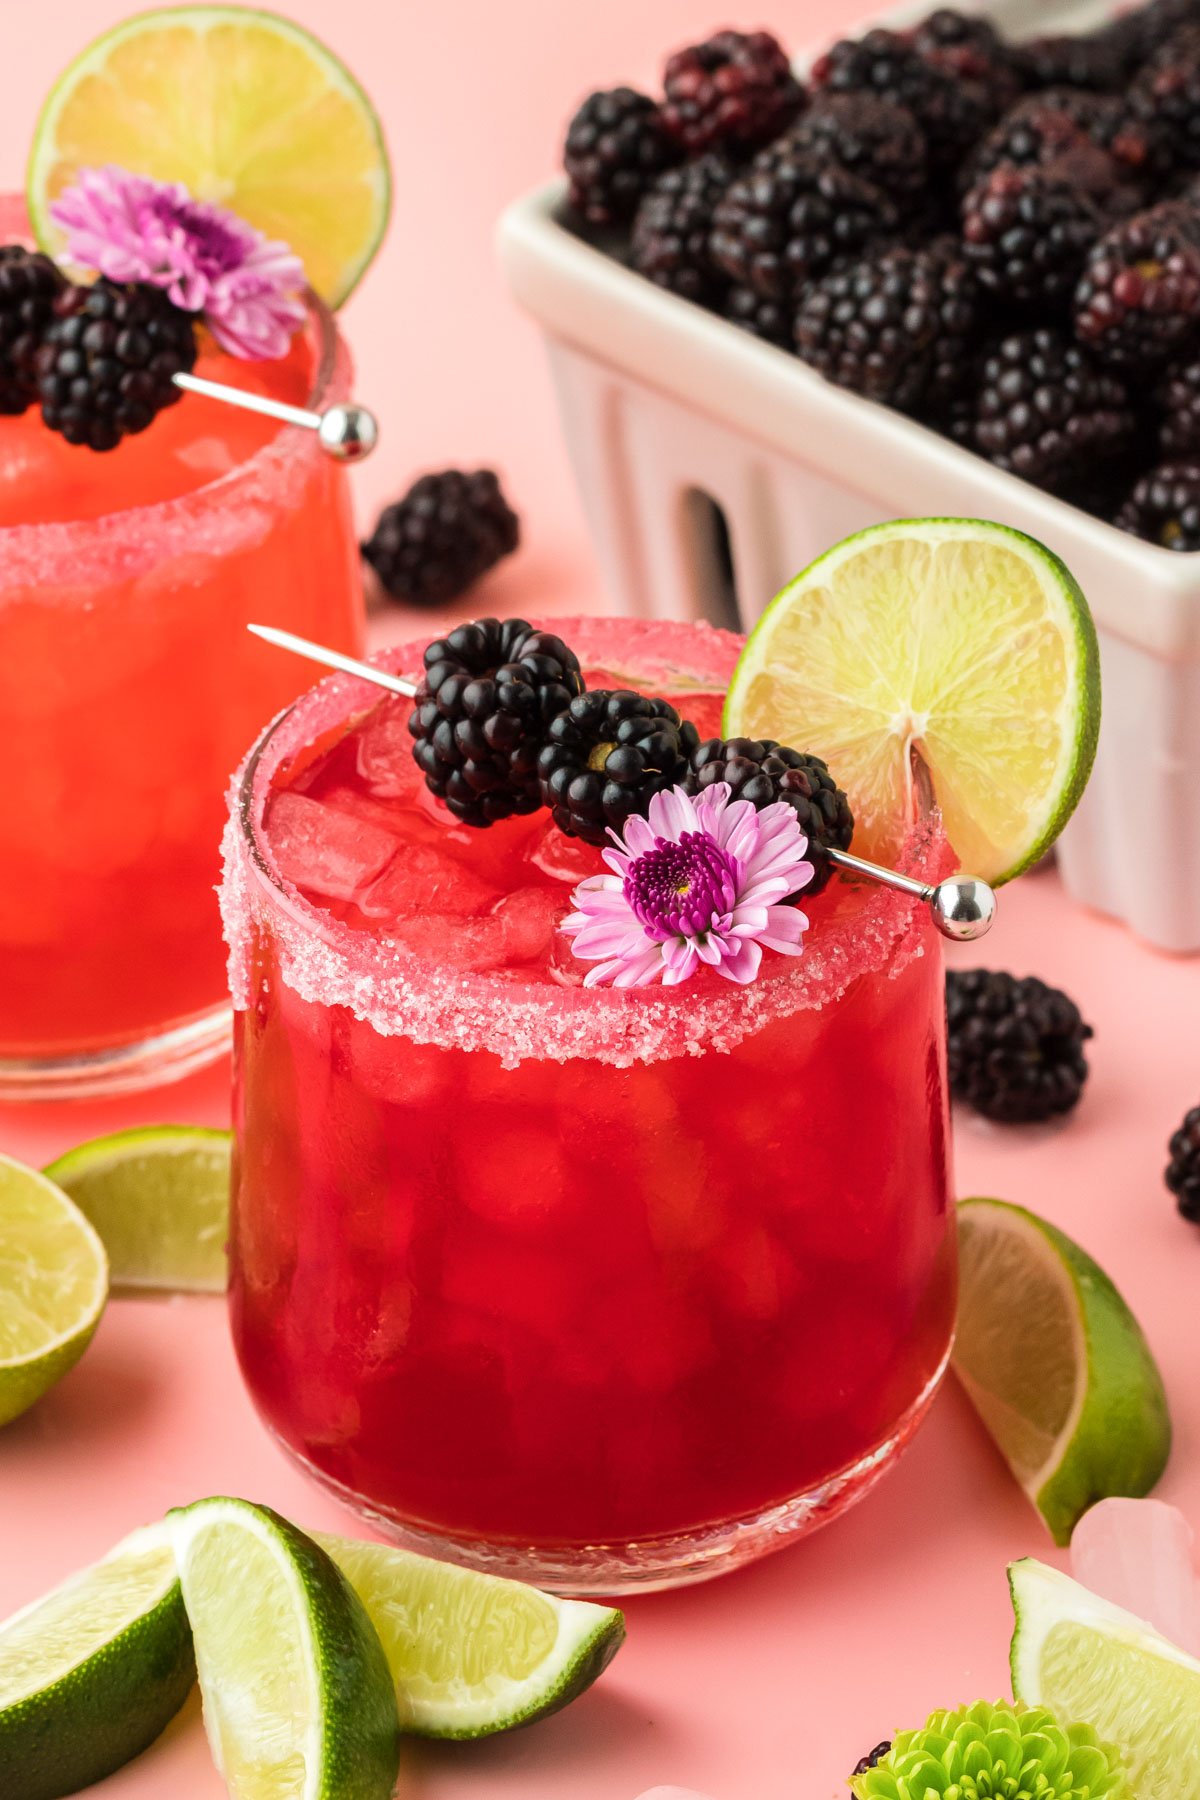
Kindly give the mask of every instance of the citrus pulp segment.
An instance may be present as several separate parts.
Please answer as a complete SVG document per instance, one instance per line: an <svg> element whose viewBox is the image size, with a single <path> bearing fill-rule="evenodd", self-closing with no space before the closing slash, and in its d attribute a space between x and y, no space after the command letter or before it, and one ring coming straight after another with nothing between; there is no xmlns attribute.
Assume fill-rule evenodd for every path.
<svg viewBox="0 0 1200 1800"><path fill-rule="evenodd" d="M93 42L64 71L45 104L35 132L27 179L29 213L40 245L54 255L62 250L62 237L50 216L51 204L82 168L112 165L160 180L182 183L195 198L225 206L301 257L311 286L334 308L343 303L376 252L386 227L390 204L390 176L381 125L365 93L337 57L301 27L272 13L230 6L186 6L138 14Z"/></svg>
<svg viewBox="0 0 1200 1800"><path fill-rule="evenodd" d="M1123 1752L1138 1800L1194 1800L1200 1793L1200 1663L1133 1615L1097 1597L1064 1574L1029 1558L1009 1569L1015 1624L1010 1658L1015 1696L1051 1707L1060 1717L1085 1720Z"/></svg>
<svg viewBox="0 0 1200 1800"><path fill-rule="evenodd" d="M1114 1495L1143 1496L1157 1483L1170 1453L1171 1427L1162 1380L1141 1329L1120 1294L1097 1264L1063 1232L1024 1209L996 1199L969 1199L959 1204L960 1304L953 1368L1009 1465L1059 1544L1066 1544L1079 1517L1096 1501Z"/></svg>
<svg viewBox="0 0 1200 1800"><path fill-rule="evenodd" d="M354 1591L324 1551L295 1527L268 1509L236 1499L212 1498L168 1514L187 1612L193 1630L206 1726L215 1761L235 1800L389 1800L398 1768L398 1722L392 1681L377 1635Z"/></svg>
<svg viewBox="0 0 1200 1800"><path fill-rule="evenodd" d="M6 1157L0 1156L0 1426L11 1421L41 1397L82 1356L99 1322L108 1293L107 1259L99 1236L71 1201L48 1178Z"/></svg>
<svg viewBox="0 0 1200 1800"><path fill-rule="evenodd" d="M402 1729L422 1736L470 1739L506 1730L562 1708L591 1684L615 1656L625 1636L623 1615L616 1609L554 1597L522 1583L494 1577L379 1544L322 1535L318 1540L349 1579L375 1625L395 1680Z"/></svg>
<svg viewBox="0 0 1200 1800"><path fill-rule="evenodd" d="M855 851L885 861L897 854L918 809L923 768L963 868L997 885L1035 862L1058 834L1082 793L1094 758L1101 709L1096 633L1084 597L1068 570L1048 549L1016 530L979 520L900 520L866 530L832 548L780 592L750 635L730 686L723 725L727 736L769 737L824 757L855 808Z"/></svg>
<svg viewBox="0 0 1200 1800"><path fill-rule="evenodd" d="M232 1134L225 1130L188 1126L138 1127L86 1142L47 1167L45 1173L70 1197L96 1228L108 1253L112 1287L221 1292L225 1289Z"/></svg>
<svg viewBox="0 0 1200 1800"><path fill-rule="evenodd" d="M0 1624L0 1793L22 1800L52 1800L101 1780L153 1743L182 1705L196 1678L192 1644L169 1537L162 1525L134 1533L102 1560Z"/></svg>

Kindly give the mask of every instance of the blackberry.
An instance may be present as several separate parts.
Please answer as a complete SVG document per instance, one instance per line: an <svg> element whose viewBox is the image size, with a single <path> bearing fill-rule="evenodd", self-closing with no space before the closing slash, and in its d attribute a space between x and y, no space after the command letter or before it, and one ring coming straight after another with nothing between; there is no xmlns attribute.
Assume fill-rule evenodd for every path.
<svg viewBox="0 0 1200 1800"><path fill-rule="evenodd" d="M1016 52L987 19L964 14L952 8L940 8L929 15L912 33L913 46L930 62L960 78L980 82L989 92L997 112L1012 104L1024 88L1025 83Z"/></svg>
<svg viewBox="0 0 1200 1800"><path fill-rule="evenodd" d="M964 166L961 185L970 186L1002 164L1025 166L1053 162L1089 143L1109 152L1118 170L1132 182L1144 182L1160 171L1162 160L1159 142L1151 126L1133 117L1123 99L1063 87L1029 95L1012 107L983 139Z"/></svg>
<svg viewBox="0 0 1200 1800"><path fill-rule="evenodd" d="M421 475L401 499L382 510L371 538L361 545L362 556L372 566L389 596L419 606L438 606L464 593L493 565L517 548L520 522L504 498L496 473L488 468L466 473L452 469Z"/></svg>
<svg viewBox="0 0 1200 1800"><path fill-rule="evenodd" d="M781 746L773 740L729 739L712 739L700 744L690 757L690 769L685 785L693 796L717 782L728 783L734 799L746 799L759 810L779 800L792 807L809 842L809 855L815 873L804 895L820 893L835 871L825 852L829 848L848 850L855 826L847 795L838 787L822 758Z"/></svg>
<svg viewBox="0 0 1200 1800"><path fill-rule="evenodd" d="M1129 107L1135 117L1157 128L1166 142L1172 168L1183 170L1200 169L1200 23L1186 26L1169 38L1139 73L1129 89Z"/></svg>
<svg viewBox="0 0 1200 1800"><path fill-rule="evenodd" d="M709 249L714 260L733 282L750 288L763 298L778 300L791 297L838 261L895 230L899 220L895 207L879 189L836 164L826 164L783 148L767 150L731 184L716 208Z"/></svg>
<svg viewBox="0 0 1200 1800"><path fill-rule="evenodd" d="M878 1744L865 1756L861 1759L852 1771L852 1775L863 1774L876 1767L890 1752L892 1746L890 1741L884 1740Z"/></svg>
<svg viewBox="0 0 1200 1800"><path fill-rule="evenodd" d="M641 201L633 225L630 254L633 267L660 286L703 305L716 305L727 282L709 255L709 241L715 209L733 179L733 167L725 157L712 152L661 175Z"/></svg>
<svg viewBox="0 0 1200 1800"><path fill-rule="evenodd" d="M551 721L537 765L541 794L560 830L595 845L606 843L609 827L619 833L633 814L645 814L655 793L684 782L689 759L699 744L698 732L665 701L621 689L589 691L578 696Z"/></svg>
<svg viewBox="0 0 1200 1800"><path fill-rule="evenodd" d="M732 323L765 341L780 347L790 349L792 342L790 306L777 300L764 298L747 286L732 286L724 296L723 315Z"/></svg>
<svg viewBox="0 0 1200 1800"><path fill-rule="evenodd" d="M1169 1164L1164 1174L1167 1188L1176 1196L1179 1213L1190 1222L1200 1224L1200 1106L1189 1110L1169 1141Z"/></svg>
<svg viewBox="0 0 1200 1800"><path fill-rule="evenodd" d="M1150 0L1150 4L1142 6L1126 15L1127 26L1132 33L1137 61L1148 62L1183 26L1200 21L1200 5L1197 0Z"/></svg>
<svg viewBox="0 0 1200 1800"><path fill-rule="evenodd" d="M1119 528L1166 549L1182 552L1200 551L1200 460L1184 460L1160 465L1141 476L1113 520Z"/></svg>
<svg viewBox="0 0 1200 1800"><path fill-rule="evenodd" d="M1098 241L1087 258L1075 295L1074 314L1076 337L1106 363L1141 374L1162 364L1200 332L1200 216L1184 202L1165 202L1115 226Z"/></svg>
<svg viewBox="0 0 1200 1800"><path fill-rule="evenodd" d="M644 193L659 174L679 160L679 151L665 129L658 106L650 98L626 86L594 92L583 101L570 122L565 141L562 164L569 179L569 205L577 216L589 226L600 228L623 224L631 219Z"/></svg>
<svg viewBox="0 0 1200 1800"><path fill-rule="evenodd" d="M769 32L721 31L701 44L684 48L671 56L665 64L663 118L666 128L690 156L718 147L741 152L761 147L780 134L801 109L805 94L793 75L785 50Z"/></svg>
<svg viewBox="0 0 1200 1800"><path fill-rule="evenodd" d="M193 317L174 306L161 289L143 284L120 285L102 277L91 287L66 287L54 302L54 318L45 331L35 359L38 395L45 424L70 442L97 451L110 451L126 436L144 431L162 410L183 398L172 377L179 372L190 372L197 358Z"/></svg>
<svg viewBox="0 0 1200 1800"><path fill-rule="evenodd" d="M1068 995L1035 977L1017 978L1006 972L975 969L948 972L946 981L949 1085L952 1095L988 1118L1003 1123L1039 1122L1071 1111L1078 1102L1089 1071L1083 1047L1094 1033Z"/></svg>
<svg viewBox="0 0 1200 1800"><path fill-rule="evenodd" d="M1200 456L1200 355L1193 351L1166 369L1156 391L1156 399L1160 415L1159 446L1165 460L1170 461Z"/></svg>
<svg viewBox="0 0 1200 1800"><path fill-rule="evenodd" d="M975 416L975 448L996 465L1053 492L1070 492L1076 485L1094 479L1100 469L1130 454L1136 442L1136 420L1124 383L1056 329L1046 328L1010 334L993 345L983 362Z"/></svg>
<svg viewBox="0 0 1200 1800"><path fill-rule="evenodd" d="M425 678L407 726L414 739L413 755L428 787L462 823L482 829L508 816L535 811L542 804L535 769L550 724L584 689L578 659L562 640L519 619L486 619L459 626L425 649Z"/></svg>
<svg viewBox="0 0 1200 1800"><path fill-rule="evenodd" d="M893 245L870 253L855 263L835 270L813 286L801 301L794 326L798 354L828 379L863 396L909 411L920 402L935 406L949 401L969 362L969 350L978 328L979 298L975 279L956 246L944 239L921 248Z"/></svg>
<svg viewBox="0 0 1200 1800"><path fill-rule="evenodd" d="M837 92L868 92L910 110L925 134L934 171L953 167L994 121L999 107L983 81L961 77L921 53L905 35L879 27L857 40L841 39L815 64L812 77L817 88Z"/></svg>
<svg viewBox="0 0 1200 1800"><path fill-rule="evenodd" d="M1000 301L1057 313L1063 311L1072 296L1087 254L1104 230L1108 218L1099 202L1065 162L1020 167L1001 165L970 189L963 202L962 231L966 256L984 289ZM1107 162L1104 153L1088 145L1084 154Z"/></svg>
<svg viewBox="0 0 1200 1800"><path fill-rule="evenodd" d="M54 303L66 282L52 259L16 244L0 246L0 414L12 416L24 413L37 397L36 354L42 336L53 316Z"/></svg>
<svg viewBox="0 0 1200 1800"><path fill-rule="evenodd" d="M1118 93L1132 72L1131 57L1133 48L1127 32L1114 32L1106 28L1090 34L1048 35L1025 41L1017 49L1018 64L1027 85L1036 89L1063 86L1105 93Z"/></svg>
<svg viewBox="0 0 1200 1800"><path fill-rule="evenodd" d="M831 93L818 98L787 135L787 145L797 157L837 164L867 181L908 213L912 211L921 198L928 181L926 137L909 110L869 93Z"/></svg>

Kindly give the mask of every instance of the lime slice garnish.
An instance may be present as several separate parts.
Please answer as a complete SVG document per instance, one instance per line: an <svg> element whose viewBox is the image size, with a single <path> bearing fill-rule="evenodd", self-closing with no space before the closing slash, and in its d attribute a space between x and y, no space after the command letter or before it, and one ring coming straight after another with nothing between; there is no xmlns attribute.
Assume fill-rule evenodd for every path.
<svg viewBox="0 0 1200 1800"><path fill-rule="evenodd" d="M866 530L832 548L780 593L751 633L729 688L723 728L727 736L769 737L823 757L849 796L856 817L855 852L887 861L898 852L918 808L914 755L925 768L961 866L996 885L1031 865L1058 835L1084 790L1094 757L1100 717L1100 677L1095 629L1079 586L1056 555L1020 532L984 521L931 519L898 521Z"/></svg>
<svg viewBox="0 0 1200 1800"><path fill-rule="evenodd" d="M22 1800L52 1800L100 1781L152 1744L180 1708L196 1678L192 1644L168 1533L161 1524L132 1534L99 1562L0 1624L0 1794Z"/></svg>
<svg viewBox="0 0 1200 1800"><path fill-rule="evenodd" d="M228 1131L190 1126L159 1126L132 1129L86 1142L49 1165L45 1172L74 1202L96 1228L108 1254L112 1287L220 1292L225 1289L230 1179L231 1135Z"/></svg>
<svg viewBox="0 0 1200 1800"><path fill-rule="evenodd" d="M1088 1721L1102 1738L1117 1744L1126 1760L1138 1800L1195 1800L1200 1793L1200 1663L1133 1615L1097 1597L1061 1572L1030 1559L1013 1564L1009 1572L1015 1620L1011 1659L1014 1696L1052 1708L1060 1717Z"/></svg>
<svg viewBox="0 0 1200 1800"><path fill-rule="evenodd" d="M318 1539L350 1581L377 1630L393 1674L402 1729L422 1736L465 1739L498 1733L560 1709L591 1685L616 1654L626 1634L620 1611L588 1603L561 1600L522 1583L501 1579L382 1545L322 1535Z"/></svg>
<svg viewBox="0 0 1200 1800"><path fill-rule="evenodd" d="M398 1769L398 1721L391 1677L376 1632L346 1579L317 1544L271 1510L238 1499L213 1498L170 1513L168 1518L195 1644L206 1726L215 1762L235 1800L389 1800Z"/></svg>
<svg viewBox="0 0 1200 1800"><path fill-rule="evenodd" d="M0 1156L0 1426L10 1421L39 1399L82 1355L96 1329L107 1298L108 1272L104 1247L90 1223L50 1179L6 1157Z"/></svg>
<svg viewBox="0 0 1200 1800"><path fill-rule="evenodd" d="M49 218L49 206L81 169L112 164L156 179L182 182L195 197L225 206L302 257L311 286L332 306L341 306L373 257L384 235L390 206L390 174L380 122L362 89L337 57L303 28L274 14L231 6L187 6L139 14L97 39L77 56L55 84L37 123L27 177L28 207L38 242L54 255L62 250L62 236Z"/></svg>
<svg viewBox="0 0 1200 1800"><path fill-rule="evenodd" d="M1079 1246L1055 1227L1022 1208L994 1199L969 1199L959 1204L960 1304L953 1367L997 1445L1059 1544L1068 1544L1075 1523L1092 1504L1111 1496L1141 1497L1155 1485L1167 1463L1172 1431L1162 1379L1139 1325L1108 1277Z"/></svg>

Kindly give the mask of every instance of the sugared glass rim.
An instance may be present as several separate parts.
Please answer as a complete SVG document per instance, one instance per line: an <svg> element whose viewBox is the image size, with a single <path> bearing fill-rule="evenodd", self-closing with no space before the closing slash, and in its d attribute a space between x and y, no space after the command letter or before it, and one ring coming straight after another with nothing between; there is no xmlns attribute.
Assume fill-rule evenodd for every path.
<svg viewBox="0 0 1200 1800"><path fill-rule="evenodd" d="M274 938L282 980L303 999L316 1005L343 1006L380 1033L430 1045L490 1050L508 1067L526 1059L599 1060L622 1066L714 1050L726 1052L773 1020L836 1002L859 977L884 972L893 977L938 943L925 908L909 897L881 887L865 888L861 910L807 934L803 956L772 959L768 972L744 988L722 980L631 990L570 987L434 965L388 940L357 931L310 902L277 870L261 829L271 773L321 732L382 702L380 692L359 678L331 674L269 722L231 784L221 897L234 1006L243 1011L253 1003L252 962L257 938L264 929ZM723 690L744 639L706 624L674 623L707 653L707 667L678 673L704 692ZM616 658L597 643L596 629L620 628L625 639L668 622L609 618L545 620L572 643L585 667L611 667ZM933 880L945 872L946 846L935 820L916 827L899 865L906 871ZM371 658L380 666L415 679L420 674L424 644L415 642L391 648Z"/></svg>
<svg viewBox="0 0 1200 1800"><path fill-rule="evenodd" d="M71 591L137 575L163 561L162 539L176 547L185 531L197 534L197 548L216 554L231 554L254 532L261 536L261 521L254 521L254 508L261 503L274 509L299 489L296 472L306 473L323 453L313 431L283 423L270 439L233 468L173 498L117 509L89 519L0 525L0 590L33 585L54 592L45 571L58 567L66 571ZM308 332L315 335L315 370L307 406L314 411L349 396L352 372L349 355L330 310L312 290L307 290ZM11 216L16 197L0 195L0 217ZM240 521L231 502L246 506Z"/></svg>

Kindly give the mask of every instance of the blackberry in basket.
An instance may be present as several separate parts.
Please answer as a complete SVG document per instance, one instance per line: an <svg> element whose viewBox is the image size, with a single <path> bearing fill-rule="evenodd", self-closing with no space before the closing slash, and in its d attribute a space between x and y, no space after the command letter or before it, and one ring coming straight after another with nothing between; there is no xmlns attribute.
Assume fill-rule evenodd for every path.
<svg viewBox="0 0 1200 1800"><path fill-rule="evenodd" d="M710 246L712 257L730 280L768 299L787 299L839 261L895 230L899 219L894 205L879 189L839 166L784 148L766 151L730 185L715 211Z"/></svg>
<svg viewBox="0 0 1200 1800"><path fill-rule="evenodd" d="M1117 513L1114 521L1118 527L1162 548L1180 552L1200 551L1200 458L1164 464L1145 473L1136 483L1128 498Z"/></svg>
<svg viewBox="0 0 1200 1800"><path fill-rule="evenodd" d="M733 179L733 165L723 156L713 152L660 175L640 203L633 224L629 256L634 268L660 286L702 305L716 305L727 285L727 279L710 254L709 242L716 208Z"/></svg>
<svg viewBox="0 0 1200 1800"><path fill-rule="evenodd" d="M1200 215L1192 205L1180 201L1163 203L1120 223L1098 240L1088 257L1074 298L1074 325L1078 340L1103 361L1134 374L1144 374L1159 367L1200 334Z"/></svg>
<svg viewBox="0 0 1200 1800"><path fill-rule="evenodd" d="M766 144L786 127L804 104L804 92L793 76L786 52L769 32L724 30L701 44L681 49L668 59L664 72L663 121L668 131L690 156L718 147L742 153Z"/></svg>
<svg viewBox="0 0 1200 1800"><path fill-rule="evenodd" d="M827 93L819 97L787 135L787 149L802 160L836 164L867 181L907 212L914 210L928 184L928 157L925 136L910 109L867 92Z"/></svg>
<svg viewBox="0 0 1200 1800"><path fill-rule="evenodd" d="M842 93L867 92L910 110L926 135L933 169L952 168L994 120L999 109L985 82L961 77L922 54L906 36L878 27L859 39L841 39L814 65L813 80L816 88Z"/></svg>
<svg viewBox="0 0 1200 1800"><path fill-rule="evenodd" d="M628 86L594 92L583 101L568 126L562 161L569 180L569 203L573 212L587 225L598 228L616 226L631 219L641 199L656 177L680 158L679 150L667 133L657 104Z"/></svg>
<svg viewBox="0 0 1200 1800"><path fill-rule="evenodd" d="M1087 254L1103 232L1108 218L1103 207L1066 158L1045 166L1000 165L970 189L963 202L962 233L966 256L986 292L1003 302L1034 309L1043 317L1063 313L1073 293ZM1083 154L1107 163L1106 155L1089 144Z"/></svg>
<svg viewBox="0 0 1200 1800"><path fill-rule="evenodd" d="M1126 389L1121 379L1095 362L1062 331L1046 328L1011 334L995 344L984 358L975 412L974 443L979 452L1001 467L1053 492L1067 493L1133 453L1137 439L1137 421Z"/></svg>

